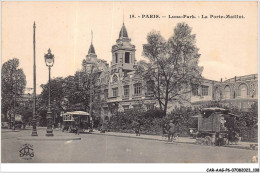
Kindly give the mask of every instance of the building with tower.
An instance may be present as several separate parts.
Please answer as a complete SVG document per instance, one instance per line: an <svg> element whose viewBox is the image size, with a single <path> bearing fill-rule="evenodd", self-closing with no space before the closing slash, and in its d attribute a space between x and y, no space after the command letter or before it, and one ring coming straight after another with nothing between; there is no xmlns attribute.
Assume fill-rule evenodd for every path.
<svg viewBox="0 0 260 173"><path fill-rule="evenodd" d="M111 54L112 52L112 59L110 67L107 62L98 58L96 53L92 41L85 59L83 60L86 65L83 65L83 70L86 69L86 70L90 69L90 64L96 64L99 69L99 78L98 82L100 87L100 100L102 104L101 109L99 113L103 119L105 116L111 117L115 110L124 111L128 109L137 107L141 106L145 109L152 109L156 103L154 99L152 99L151 94L148 94L147 89L144 87L142 78L136 73L136 69L135 46L131 42L131 40L128 36L127 30L124 23L123 24L119 33L119 36L115 43L112 47Z"/></svg>
<svg viewBox="0 0 260 173"><path fill-rule="evenodd" d="M157 102L154 98L152 93L149 89L151 84L145 83L141 76L136 72L137 66L135 53L136 49L135 45L132 43L127 31L125 24L123 23L117 39L111 50L112 58L110 65L104 60L98 58L92 40L86 57L83 61L83 70L89 70L94 63L97 66L99 75L98 84L100 92L98 97L101 104L101 109L96 112L102 118L106 117L111 117L115 111L120 111L122 112L132 108L136 108L141 107L146 110L152 109L158 106ZM253 103L257 102L258 77L256 73L251 75L236 77L222 81L216 81L207 79L203 79L203 83L200 85L192 88L192 92L188 94L189 100L184 106L200 106L204 104L207 104L213 101L217 101L228 107L235 106L241 109L248 109ZM180 105L176 103L169 103L169 111Z"/></svg>

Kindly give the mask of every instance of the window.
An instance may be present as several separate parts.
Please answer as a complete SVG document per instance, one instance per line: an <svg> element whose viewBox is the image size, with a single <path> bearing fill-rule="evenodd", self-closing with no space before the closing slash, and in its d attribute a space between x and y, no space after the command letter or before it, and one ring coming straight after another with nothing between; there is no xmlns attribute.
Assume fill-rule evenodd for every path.
<svg viewBox="0 0 260 173"><path fill-rule="evenodd" d="M129 52L125 52L125 63L130 63L130 53Z"/></svg>
<svg viewBox="0 0 260 173"><path fill-rule="evenodd" d="M112 88L113 96L113 97L117 97L118 95L118 88Z"/></svg>
<svg viewBox="0 0 260 173"><path fill-rule="evenodd" d="M124 86L124 96L129 96L129 85L125 85L127 86Z"/></svg>
<svg viewBox="0 0 260 173"><path fill-rule="evenodd" d="M202 95L203 96L208 96L208 91L209 87L207 86L202 85L201 87Z"/></svg>
<svg viewBox="0 0 260 173"><path fill-rule="evenodd" d="M226 86L224 90L224 98L226 99L230 99L231 94L231 90L229 86Z"/></svg>
<svg viewBox="0 0 260 173"><path fill-rule="evenodd" d="M241 84L239 87L238 96L243 97L243 98L247 97L247 88L246 84Z"/></svg>
<svg viewBox="0 0 260 173"><path fill-rule="evenodd" d="M124 71L124 77L127 77L127 71Z"/></svg>
<svg viewBox="0 0 260 173"><path fill-rule="evenodd" d="M149 94L153 93L154 89L154 82L152 81L148 81L147 84L147 93Z"/></svg>
<svg viewBox="0 0 260 173"><path fill-rule="evenodd" d="M222 95L221 91L219 87L216 87L215 90L215 100L219 101L220 100L222 99Z"/></svg>
<svg viewBox="0 0 260 173"><path fill-rule="evenodd" d="M141 83L136 83L138 84L134 84L134 95L138 95L137 96L141 95L142 91L142 88Z"/></svg>
<svg viewBox="0 0 260 173"><path fill-rule="evenodd" d="M115 53L115 63L118 63L118 53Z"/></svg>
<svg viewBox="0 0 260 173"><path fill-rule="evenodd" d="M192 95L197 96L198 96L198 85L192 85Z"/></svg>
<svg viewBox="0 0 260 173"><path fill-rule="evenodd" d="M106 100L108 97L108 89L105 89L104 92L104 99Z"/></svg>

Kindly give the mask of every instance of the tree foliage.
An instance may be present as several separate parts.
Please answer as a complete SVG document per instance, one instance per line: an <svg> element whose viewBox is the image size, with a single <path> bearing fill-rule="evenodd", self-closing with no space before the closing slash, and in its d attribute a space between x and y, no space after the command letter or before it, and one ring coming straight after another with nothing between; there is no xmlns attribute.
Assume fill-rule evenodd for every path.
<svg viewBox="0 0 260 173"><path fill-rule="evenodd" d="M15 58L10 60L9 60L2 65L1 74L1 94L2 98L1 105L2 112L5 116L6 115L8 111L12 110L13 105L17 103L14 98L17 97L17 98L21 97L24 92L24 91L26 84L26 77L23 71L23 69L19 68L19 59Z"/></svg>
<svg viewBox="0 0 260 173"><path fill-rule="evenodd" d="M166 116L168 103L174 101L187 101L187 94L191 92L192 84L199 84L201 79L201 75L203 68L198 65L200 55L198 52L199 50L196 46L196 38L194 34L191 34L191 28L187 24L183 23L178 23L174 30L174 35L166 41L159 32L154 31L150 32L147 36L147 43L143 47L143 54L149 61L149 63L142 62L141 66L144 66L138 70L143 76L146 81L153 81L154 85L151 89L155 97L159 101L160 109L164 111Z"/></svg>
<svg viewBox="0 0 260 173"><path fill-rule="evenodd" d="M99 74L94 64L92 67L86 70L77 71L74 76L69 76L65 78L58 77L58 78L51 79L50 84L50 95L51 109L53 114L58 115L62 112L75 111L85 111L90 112L92 106L93 113L100 111L100 99L99 94L100 91L98 85L98 81ZM49 94L49 83L41 84L42 90L41 94L38 97L37 107L37 111L40 116L42 120L42 125L45 125L46 121L46 117L48 104Z"/></svg>

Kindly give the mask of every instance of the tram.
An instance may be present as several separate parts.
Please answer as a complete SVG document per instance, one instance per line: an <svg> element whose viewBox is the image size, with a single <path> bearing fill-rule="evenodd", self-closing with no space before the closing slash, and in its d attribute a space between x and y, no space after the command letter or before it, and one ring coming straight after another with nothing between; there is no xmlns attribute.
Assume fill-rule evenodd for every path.
<svg viewBox="0 0 260 173"><path fill-rule="evenodd" d="M63 132L66 131L70 132L68 133L75 132L76 130L76 126L78 126L78 128L79 132L83 132L87 130L90 126L90 116L88 112L80 111L74 111L72 112L67 112L63 114L63 122L62 126Z"/></svg>

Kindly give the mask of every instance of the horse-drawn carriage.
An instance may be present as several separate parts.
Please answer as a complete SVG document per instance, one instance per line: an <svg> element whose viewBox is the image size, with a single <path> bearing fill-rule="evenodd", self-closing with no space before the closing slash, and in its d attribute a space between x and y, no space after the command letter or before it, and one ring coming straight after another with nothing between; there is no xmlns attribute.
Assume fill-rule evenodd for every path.
<svg viewBox="0 0 260 173"><path fill-rule="evenodd" d="M196 137L196 143L200 144L209 145L225 145L231 143L237 143L239 140L238 134L234 131L234 123L235 119L237 116L233 114L232 114L226 109L224 109L215 107L213 108L205 108L201 110L201 114L196 116L194 116L198 118L198 131Z"/></svg>
<svg viewBox="0 0 260 173"><path fill-rule="evenodd" d="M79 132L83 132L89 128L90 126L90 118L89 113L81 111L76 111L72 112L67 112L63 114L63 131L74 132L76 132L77 129L77 127Z"/></svg>

